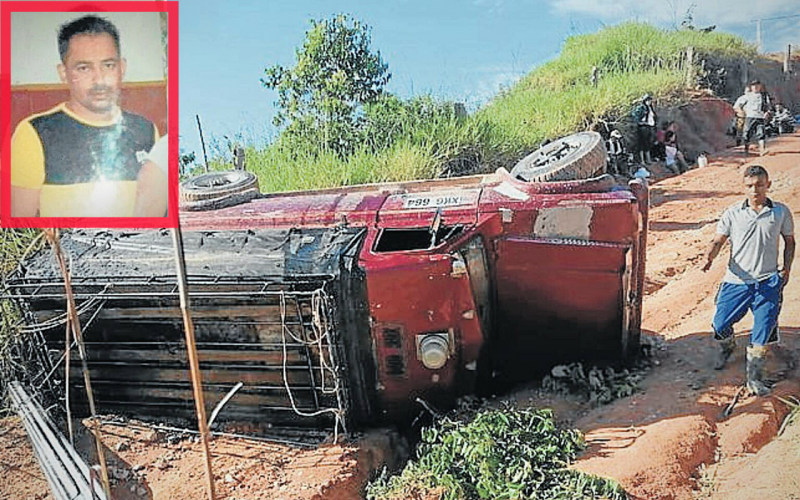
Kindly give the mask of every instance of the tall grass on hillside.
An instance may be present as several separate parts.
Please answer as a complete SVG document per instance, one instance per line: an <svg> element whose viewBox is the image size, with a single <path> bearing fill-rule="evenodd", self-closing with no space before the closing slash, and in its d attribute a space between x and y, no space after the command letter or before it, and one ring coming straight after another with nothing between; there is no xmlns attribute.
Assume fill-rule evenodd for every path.
<svg viewBox="0 0 800 500"><path fill-rule="evenodd" d="M584 129L599 118L627 116L633 105L644 93L649 93L664 101L682 101L686 79L686 49L692 46L697 60L707 57L726 58L754 57L755 49L737 36L719 32L705 33L692 30L662 30L646 24L631 22L608 28L593 34L569 37L559 57L531 72L513 87L496 98L476 114L495 124L508 137L514 138L517 154L523 154L535 148L541 141ZM594 67L599 70L599 80L596 87L591 84L591 74Z"/></svg>
<svg viewBox="0 0 800 500"><path fill-rule="evenodd" d="M542 141L585 129L600 118L627 116L635 102L646 92L660 99L678 103L685 99L686 49L691 46L698 61L705 58L722 59L752 58L757 55L755 49L741 38L722 32L705 33L693 30L663 30L644 23L628 22L591 34L569 37L558 57L533 70L510 89L501 92L482 109L468 117L457 116L451 104L426 95L403 101L393 96L386 96L365 110L359 145L348 155L335 155L321 146L325 141L310 135L289 145L281 136L265 148L250 147L247 151L248 168L258 174L262 191L270 192L341 186L351 184L439 177L491 171L501 166L509 168L520 158L538 147ZM590 76L595 66L600 72L597 86L591 85ZM219 157L213 164L215 168L230 168Z"/></svg>
<svg viewBox="0 0 800 500"><path fill-rule="evenodd" d="M757 54L754 47L735 35L721 32L706 33L694 30L663 30L644 23L628 22L601 30L592 34L572 36L567 39L559 57L545 64L525 77L514 90L545 86L559 90L565 86L588 82L592 68L596 66L603 74L649 72L659 70L671 71L684 69L686 48L692 47L699 58L709 54L723 58L755 57Z"/></svg>

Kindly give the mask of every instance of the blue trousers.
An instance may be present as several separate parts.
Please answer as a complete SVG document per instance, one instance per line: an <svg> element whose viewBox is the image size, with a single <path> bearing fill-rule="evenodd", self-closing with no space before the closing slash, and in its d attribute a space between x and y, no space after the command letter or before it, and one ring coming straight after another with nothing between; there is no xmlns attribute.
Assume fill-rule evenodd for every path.
<svg viewBox="0 0 800 500"><path fill-rule="evenodd" d="M716 310L712 323L716 339L721 340L733 336L733 325L742 319L748 310L752 311L754 318L754 324L750 337L750 344L755 345L763 345L777 341L777 325L782 299L782 280L780 274L776 273L772 276L759 282L751 284L735 284L725 282L721 283L716 299Z"/></svg>

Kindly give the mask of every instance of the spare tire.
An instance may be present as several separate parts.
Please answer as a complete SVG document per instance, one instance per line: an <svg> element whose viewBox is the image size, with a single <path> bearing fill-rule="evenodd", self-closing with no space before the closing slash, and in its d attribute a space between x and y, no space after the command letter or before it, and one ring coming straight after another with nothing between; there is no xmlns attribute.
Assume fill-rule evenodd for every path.
<svg viewBox="0 0 800 500"><path fill-rule="evenodd" d="M605 168L607 155L602 137L598 132L581 132L567 136L547 144L520 160L511 171L512 177L528 182L543 182L588 179L604 172Z"/></svg>
<svg viewBox="0 0 800 500"><path fill-rule="evenodd" d="M258 181L256 176L252 172L242 171L227 171L223 172L213 172L200 175L189 179L180 184L180 208L186 210L209 210L227 207L249 201L259 196Z"/></svg>

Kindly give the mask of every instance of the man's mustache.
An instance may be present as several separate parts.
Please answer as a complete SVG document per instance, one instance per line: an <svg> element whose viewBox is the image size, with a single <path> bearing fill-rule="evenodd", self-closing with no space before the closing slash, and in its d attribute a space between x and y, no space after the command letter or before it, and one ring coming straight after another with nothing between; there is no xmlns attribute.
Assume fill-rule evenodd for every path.
<svg viewBox="0 0 800 500"><path fill-rule="evenodd" d="M113 88L108 86L95 86L90 89L90 93L94 94L95 93L109 93L113 92Z"/></svg>

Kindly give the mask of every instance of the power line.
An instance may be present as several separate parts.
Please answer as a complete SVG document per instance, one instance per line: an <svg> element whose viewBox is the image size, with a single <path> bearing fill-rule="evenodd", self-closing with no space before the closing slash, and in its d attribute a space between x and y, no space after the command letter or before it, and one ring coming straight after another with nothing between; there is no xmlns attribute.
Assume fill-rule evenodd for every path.
<svg viewBox="0 0 800 500"><path fill-rule="evenodd" d="M768 18L756 19L751 19L750 23L751 22L756 22L765 21L780 20L787 19L800 17L800 14L795 15L791 15Z"/></svg>

